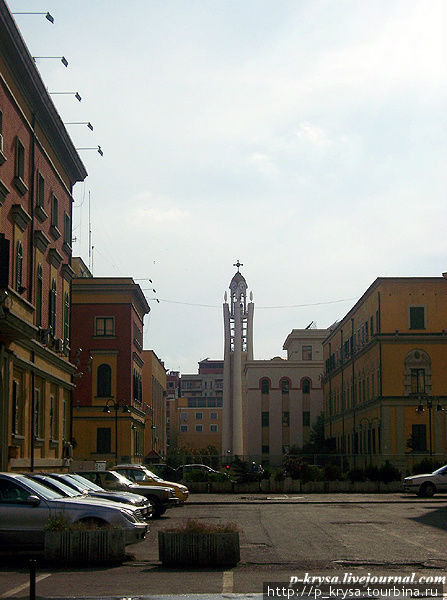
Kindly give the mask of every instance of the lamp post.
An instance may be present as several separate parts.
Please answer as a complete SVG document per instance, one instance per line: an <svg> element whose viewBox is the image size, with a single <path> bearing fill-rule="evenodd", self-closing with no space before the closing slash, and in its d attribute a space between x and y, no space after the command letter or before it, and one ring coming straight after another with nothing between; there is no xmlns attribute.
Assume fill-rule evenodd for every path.
<svg viewBox="0 0 447 600"><path fill-rule="evenodd" d="M115 463L118 464L118 412L120 408L123 413L129 413L131 412L127 403L125 400L118 400L114 403L113 399L108 399L105 406L102 412L110 414L111 410L109 409L112 408L115 412Z"/></svg>
<svg viewBox="0 0 447 600"><path fill-rule="evenodd" d="M51 92L47 92L51 95L74 95L76 99L80 102L81 102L82 98L79 93L78 91L49 91Z"/></svg>
<svg viewBox="0 0 447 600"><path fill-rule="evenodd" d="M425 412L424 402L428 410L429 418L429 452L431 457L433 455L432 432L432 413L433 405L435 397L424 394L417 395L418 401L418 405L416 409L416 413L421 413ZM442 412L446 409L440 404L439 399L437 399L436 406L436 412Z"/></svg>
<svg viewBox="0 0 447 600"><path fill-rule="evenodd" d="M101 148L102 147L98 145L97 147L82 147L76 148L77 151L82 150L95 150L102 156L103 156L103 152Z"/></svg>
<svg viewBox="0 0 447 600"><path fill-rule="evenodd" d="M85 125L92 131L94 130L93 125L89 122L64 122L64 125Z"/></svg>
<svg viewBox="0 0 447 600"><path fill-rule="evenodd" d="M68 67L68 60L63 56L35 56L33 57L32 57L35 62L39 59L59 59L65 67Z"/></svg>
<svg viewBox="0 0 447 600"><path fill-rule="evenodd" d="M48 12L13 12L10 14L15 15L45 15L45 17L50 23L54 24L54 17Z"/></svg>

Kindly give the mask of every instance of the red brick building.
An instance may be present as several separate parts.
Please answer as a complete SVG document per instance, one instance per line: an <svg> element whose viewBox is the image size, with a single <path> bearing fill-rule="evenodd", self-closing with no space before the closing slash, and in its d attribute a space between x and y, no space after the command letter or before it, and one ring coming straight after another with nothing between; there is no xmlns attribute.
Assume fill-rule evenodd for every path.
<svg viewBox="0 0 447 600"><path fill-rule="evenodd" d="M146 415L143 400L143 319L150 309L141 289L131 278L87 277L77 277L72 280L72 358L82 375L78 378L73 395L73 435L75 442L74 457L79 460L105 460L123 462L141 462L143 458Z"/></svg>
<svg viewBox="0 0 447 600"><path fill-rule="evenodd" d="M87 173L61 120L6 4L0 0L0 470L32 468L59 468L65 465L66 445L69 439L69 410L74 368L68 359L70 339L70 282L73 272L71 268L72 195L74 183L85 179Z"/></svg>

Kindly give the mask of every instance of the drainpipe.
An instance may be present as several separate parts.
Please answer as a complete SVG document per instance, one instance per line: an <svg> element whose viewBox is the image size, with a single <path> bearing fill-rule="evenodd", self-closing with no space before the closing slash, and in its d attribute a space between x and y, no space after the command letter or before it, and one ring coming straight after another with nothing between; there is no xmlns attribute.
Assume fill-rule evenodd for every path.
<svg viewBox="0 0 447 600"><path fill-rule="evenodd" d="M29 266L28 289L28 300L32 305L33 301L33 288L34 278L33 274L34 260L34 253L33 249L34 239L34 217L35 195L35 120L35 113L32 114L31 133L31 169L30 192L31 204L30 208L31 224L31 228L29 242Z"/></svg>

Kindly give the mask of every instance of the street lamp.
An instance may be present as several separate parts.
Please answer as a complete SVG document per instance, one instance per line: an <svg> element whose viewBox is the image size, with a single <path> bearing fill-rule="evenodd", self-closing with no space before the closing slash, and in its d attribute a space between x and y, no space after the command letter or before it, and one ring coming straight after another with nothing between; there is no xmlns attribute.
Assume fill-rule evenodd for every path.
<svg viewBox="0 0 447 600"><path fill-rule="evenodd" d="M64 122L64 125L75 125L73 124L80 125L86 125L92 132L93 130L93 125L89 122Z"/></svg>
<svg viewBox="0 0 447 600"><path fill-rule="evenodd" d="M76 148L77 151L82 150L97 150L98 153L102 156L103 156L103 152L101 148L102 147L98 145L97 147L82 147Z"/></svg>
<svg viewBox="0 0 447 600"><path fill-rule="evenodd" d="M111 410L109 409L112 408L115 412L115 463L118 464L118 412L120 408L123 413L129 413L131 412L127 403L125 400L118 400L114 403L113 399L108 399L103 410L104 413L110 414Z"/></svg>
<svg viewBox="0 0 447 600"><path fill-rule="evenodd" d="M50 23L54 24L54 17L48 12L13 12L10 14L15 15L45 15L45 17Z"/></svg>
<svg viewBox="0 0 447 600"><path fill-rule="evenodd" d="M420 394L416 396L418 400L418 405L416 408L416 413L421 413L425 412L425 408L424 403L425 402L429 415L429 447L430 457L433 453L432 438L432 416L433 402L435 398L426 394ZM438 398L436 405L436 412L443 412L445 409L440 403Z"/></svg>
<svg viewBox="0 0 447 600"><path fill-rule="evenodd" d="M35 62L39 59L60 59L60 60L65 67L68 67L68 60L63 56L36 56L32 57Z"/></svg>
<svg viewBox="0 0 447 600"><path fill-rule="evenodd" d="M47 92L51 95L74 95L76 99L80 102L81 102L82 98L79 93L78 91L49 91L51 92Z"/></svg>

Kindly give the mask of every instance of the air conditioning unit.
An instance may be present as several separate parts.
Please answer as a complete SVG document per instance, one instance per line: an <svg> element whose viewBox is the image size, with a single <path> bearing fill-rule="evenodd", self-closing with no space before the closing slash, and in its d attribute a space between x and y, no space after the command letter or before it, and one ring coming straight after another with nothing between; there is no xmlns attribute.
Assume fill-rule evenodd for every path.
<svg viewBox="0 0 447 600"><path fill-rule="evenodd" d="M69 442L64 442L63 451L63 458L70 459L73 457L73 448L72 444L68 443Z"/></svg>
<svg viewBox="0 0 447 600"><path fill-rule="evenodd" d="M55 351L58 353L63 353L64 349L64 343L62 339L60 338L59 338L55 340Z"/></svg>

